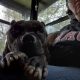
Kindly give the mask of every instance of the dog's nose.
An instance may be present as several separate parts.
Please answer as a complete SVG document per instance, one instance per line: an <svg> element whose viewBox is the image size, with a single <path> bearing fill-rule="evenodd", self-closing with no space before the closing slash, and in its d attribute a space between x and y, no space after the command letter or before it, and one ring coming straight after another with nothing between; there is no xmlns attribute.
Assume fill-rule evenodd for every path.
<svg viewBox="0 0 80 80"><path fill-rule="evenodd" d="M22 41L25 45L27 43L31 43L36 42L36 37L34 35L30 34L26 34L22 37Z"/></svg>

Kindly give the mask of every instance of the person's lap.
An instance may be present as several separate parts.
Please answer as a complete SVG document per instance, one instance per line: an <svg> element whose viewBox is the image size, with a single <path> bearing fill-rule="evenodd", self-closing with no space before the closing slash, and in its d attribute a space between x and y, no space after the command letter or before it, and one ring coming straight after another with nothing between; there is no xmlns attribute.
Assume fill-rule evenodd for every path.
<svg viewBox="0 0 80 80"><path fill-rule="evenodd" d="M47 80L80 80L80 69L78 68L66 67L52 66L48 66L48 75L46 79Z"/></svg>

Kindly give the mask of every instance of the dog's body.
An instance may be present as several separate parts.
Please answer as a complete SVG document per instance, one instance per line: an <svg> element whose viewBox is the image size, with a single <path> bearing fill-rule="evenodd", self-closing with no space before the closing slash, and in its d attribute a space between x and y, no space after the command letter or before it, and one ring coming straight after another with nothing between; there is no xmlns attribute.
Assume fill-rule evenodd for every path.
<svg viewBox="0 0 80 80"><path fill-rule="evenodd" d="M10 78L13 78L9 80L24 80L28 78L29 78L28 80L42 79L46 74L47 73L46 64L46 53L47 48L44 47L44 44L47 36L46 32L44 28L44 26L41 22L33 20L34 21L25 21L21 20L23 21L17 21L19 22L12 21L11 23L11 27L7 33L7 40L4 52L3 51L3 56L1 60L1 64L2 68L1 73L2 72L4 77L7 73L6 79L1 79L4 80L10 79L8 79L11 74L15 76ZM24 75L25 73L25 77Z"/></svg>

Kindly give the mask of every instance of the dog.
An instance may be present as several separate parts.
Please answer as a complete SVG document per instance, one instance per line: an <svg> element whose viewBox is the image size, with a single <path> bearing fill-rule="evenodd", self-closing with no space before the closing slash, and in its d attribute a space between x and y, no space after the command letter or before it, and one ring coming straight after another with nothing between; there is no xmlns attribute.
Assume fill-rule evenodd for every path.
<svg viewBox="0 0 80 80"><path fill-rule="evenodd" d="M44 26L46 26L43 23L35 20L25 21L24 20L18 21L13 20L11 23L11 26L7 33L7 39L5 48L3 52L3 55L0 61L1 61L0 64L1 68L0 73L1 71L0 75L5 76L6 74L6 77L5 78L1 77L1 80L18 80L16 79L23 80L38 80L45 79L45 76L46 78L48 72L47 69L47 57L46 59L47 51L47 47L45 47L45 42L47 37L47 33Z"/></svg>

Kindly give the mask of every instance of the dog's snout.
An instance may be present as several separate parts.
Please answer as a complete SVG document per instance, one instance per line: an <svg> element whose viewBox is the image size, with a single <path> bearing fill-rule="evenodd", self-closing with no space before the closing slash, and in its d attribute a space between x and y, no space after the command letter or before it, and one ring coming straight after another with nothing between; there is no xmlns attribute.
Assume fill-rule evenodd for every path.
<svg viewBox="0 0 80 80"><path fill-rule="evenodd" d="M27 43L32 42L32 43L36 41L36 37L35 36L30 34L27 34L22 37L22 41L23 43Z"/></svg>

